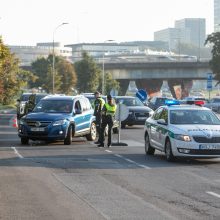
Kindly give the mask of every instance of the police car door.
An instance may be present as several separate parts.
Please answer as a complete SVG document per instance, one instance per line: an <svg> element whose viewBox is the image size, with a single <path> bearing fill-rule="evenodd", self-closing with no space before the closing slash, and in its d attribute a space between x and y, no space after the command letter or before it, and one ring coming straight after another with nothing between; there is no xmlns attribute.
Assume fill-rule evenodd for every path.
<svg viewBox="0 0 220 220"><path fill-rule="evenodd" d="M157 121L158 126L157 129L157 133L156 138L157 146L162 150L164 150L166 135L167 137L168 128L167 130L168 122L168 110L165 108L163 108L163 109L160 115L159 114L159 119Z"/></svg>
<svg viewBox="0 0 220 220"><path fill-rule="evenodd" d="M84 116L82 112L82 107L80 102L79 99L76 99L74 103L74 110L76 114L75 114L74 118L75 124L75 128L76 132L79 132L83 130L84 118Z"/></svg>
<svg viewBox="0 0 220 220"><path fill-rule="evenodd" d="M158 108L154 113L154 115L152 117L152 121L150 127L150 140L155 147L159 147L158 144L158 125L157 120L159 119L161 114L163 110L163 108Z"/></svg>

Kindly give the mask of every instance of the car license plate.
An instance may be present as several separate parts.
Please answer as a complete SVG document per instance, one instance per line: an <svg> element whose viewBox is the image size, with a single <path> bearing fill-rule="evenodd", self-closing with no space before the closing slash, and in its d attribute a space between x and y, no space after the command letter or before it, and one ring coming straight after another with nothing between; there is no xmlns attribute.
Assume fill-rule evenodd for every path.
<svg viewBox="0 0 220 220"><path fill-rule="evenodd" d="M213 150L220 149L220 146L216 145L201 145L200 144L199 149L204 150Z"/></svg>
<svg viewBox="0 0 220 220"><path fill-rule="evenodd" d="M35 127L31 128L31 131L45 131L45 129L40 127Z"/></svg>
<svg viewBox="0 0 220 220"><path fill-rule="evenodd" d="M141 120L146 120L146 117L139 117L136 119Z"/></svg>

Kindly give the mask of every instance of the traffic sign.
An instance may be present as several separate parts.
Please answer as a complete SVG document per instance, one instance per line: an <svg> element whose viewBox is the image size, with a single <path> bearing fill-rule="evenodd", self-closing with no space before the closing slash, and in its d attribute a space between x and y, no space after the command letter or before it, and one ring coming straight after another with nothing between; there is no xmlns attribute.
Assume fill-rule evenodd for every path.
<svg viewBox="0 0 220 220"><path fill-rule="evenodd" d="M213 77L212 73L208 73L207 76L207 90L210 91L212 90L212 85Z"/></svg>
<svg viewBox="0 0 220 220"><path fill-rule="evenodd" d="M147 92L145 90L141 89L137 91L139 92L136 93L136 97L138 97L142 102L145 101L146 101L147 97Z"/></svg>
<svg viewBox="0 0 220 220"><path fill-rule="evenodd" d="M119 121L123 121L128 117L129 113L129 111L126 105L119 103L116 110L115 119Z"/></svg>

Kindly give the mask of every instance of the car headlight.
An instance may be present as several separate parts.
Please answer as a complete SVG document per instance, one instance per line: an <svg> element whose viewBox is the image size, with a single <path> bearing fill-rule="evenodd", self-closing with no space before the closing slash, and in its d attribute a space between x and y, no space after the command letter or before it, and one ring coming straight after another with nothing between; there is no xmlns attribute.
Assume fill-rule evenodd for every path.
<svg viewBox="0 0 220 220"><path fill-rule="evenodd" d="M132 115L133 113L134 112L129 112L129 115Z"/></svg>
<svg viewBox="0 0 220 220"><path fill-rule="evenodd" d="M174 134L174 137L175 139L187 142L190 142L191 140L190 136L186 135L176 134Z"/></svg>
<svg viewBox="0 0 220 220"><path fill-rule="evenodd" d="M61 120L53 122L53 126L65 125L64 124L66 123L66 119L62 119L64 120Z"/></svg>
<svg viewBox="0 0 220 220"><path fill-rule="evenodd" d="M149 114L150 118L154 113L154 111L150 111Z"/></svg>

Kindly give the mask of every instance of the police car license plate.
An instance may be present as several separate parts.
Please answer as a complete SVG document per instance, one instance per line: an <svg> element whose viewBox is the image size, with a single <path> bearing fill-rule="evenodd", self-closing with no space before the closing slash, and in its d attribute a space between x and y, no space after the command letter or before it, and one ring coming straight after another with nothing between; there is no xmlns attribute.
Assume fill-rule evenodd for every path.
<svg viewBox="0 0 220 220"><path fill-rule="evenodd" d="M200 144L199 149L204 150L213 150L220 149L220 145L201 145Z"/></svg>
<svg viewBox="0 0 220 220"><path fill-rule="evenodd" d="M31 128L31 131L44 131L44 128L38 127L33 127L35 128Z"/></svg>

